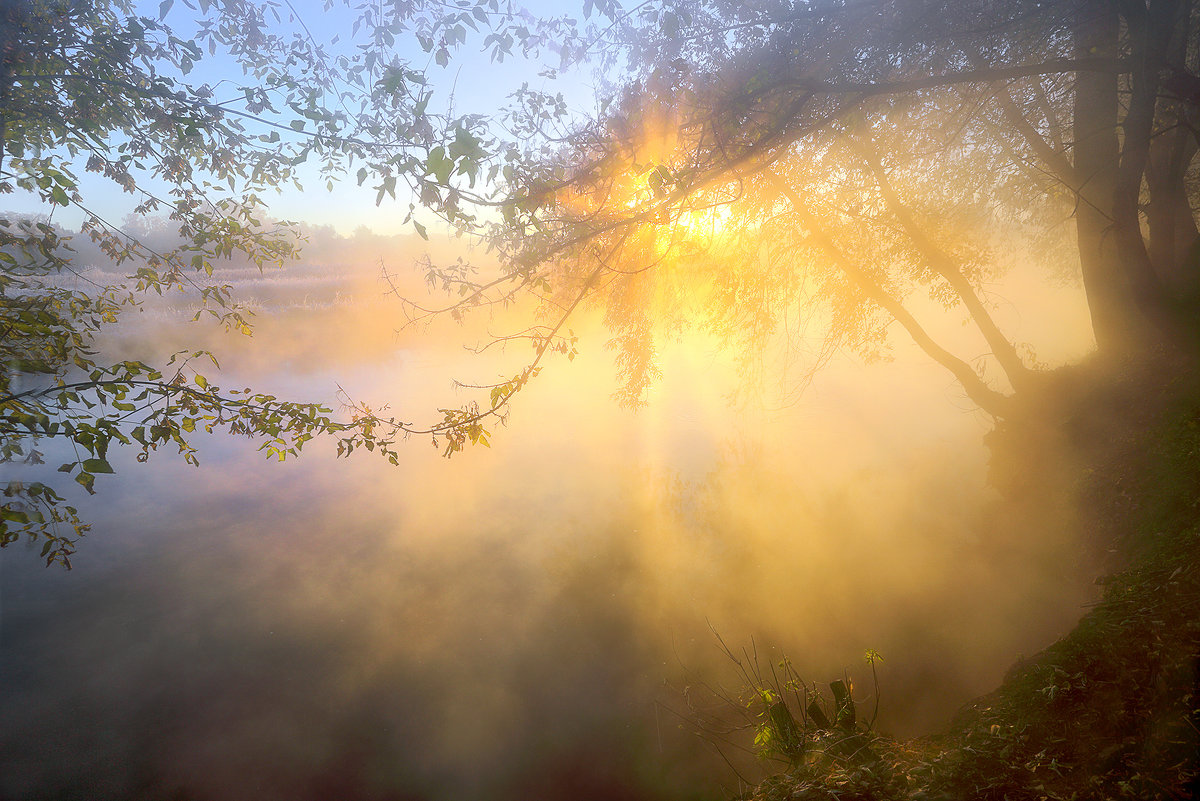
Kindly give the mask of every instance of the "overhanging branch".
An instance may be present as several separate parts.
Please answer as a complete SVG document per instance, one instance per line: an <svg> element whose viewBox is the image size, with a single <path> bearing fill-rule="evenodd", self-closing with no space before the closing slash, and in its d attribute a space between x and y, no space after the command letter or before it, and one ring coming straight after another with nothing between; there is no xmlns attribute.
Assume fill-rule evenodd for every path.
<svg viewBox="0 0 1200 801"><path fill-rule="evenodd" d="M860 152L875 178L887 206L899 221L910 240L929 265L944 278L960 299L975 325L991 348L994 356L1015 389L1020 389L1029 373L1015 348L999 328L975 292L974 288L951 257L934 242L916 221L911 212L898 196L876 153L864 143L856 143Z"/></svg>
<svg viewBox="0 0 1200 801"><path fill-rule="evenodd" d="M995 417L1002 417L1008 398L987 385L966 362L955 356L936 342L899 300L892 296L861 267L840 250L804 205L803 201L785 181L774 172L764 171L764 175L780 193L788 199L794 212L807 230L810 238L868 297L891 315L909 334L917 345L929 356L952 373L972 401L982 409Z"/></svg>

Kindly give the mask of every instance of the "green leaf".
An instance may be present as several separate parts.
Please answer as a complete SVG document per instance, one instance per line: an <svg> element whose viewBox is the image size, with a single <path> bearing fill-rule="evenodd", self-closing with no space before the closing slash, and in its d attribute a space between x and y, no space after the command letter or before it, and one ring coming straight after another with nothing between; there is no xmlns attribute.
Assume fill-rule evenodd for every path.
<svg viewBox="0 0 1200 801"><path fill-rule="evenodd" d="M95 476L86 472L81 472L75 476L75 481L85 488L89 494L95 494L94 487Z"/></svg>
<svg viewBox="0 0 1200 801"><path fill-rule="evenodd" d="M82 463L83 470L93 473L111 474L115 472L110 465L105 459L99 458L90 458L84 460Z"/></svg>
<svg viewBox="0 0 1200 801"><path fill-rule="evenodd" d="M425 168L427 174L432 174L437 182L441 184L447 184L454 166L454 161L447 157L445 149L441 146L432 149L426 161Z"/></svg>

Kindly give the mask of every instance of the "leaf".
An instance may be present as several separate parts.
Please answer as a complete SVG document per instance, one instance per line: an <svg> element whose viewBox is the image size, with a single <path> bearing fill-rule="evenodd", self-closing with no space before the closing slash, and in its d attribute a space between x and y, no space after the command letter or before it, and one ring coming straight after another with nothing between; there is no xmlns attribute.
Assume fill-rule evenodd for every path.
<svg viewBox="0 0 1200 801"><path fill-rule="evenodd" d="M83 470L92 473L112 474L114 471L110 465L105 459L97 458L84 459L82 463Z"/></svg>
<svg viewBox="0 0 1200 801"><path fill-rule="evenodd" d="M447 157L445 149L441 146L436 146L430 153L426 161L425 167L427 174L432 174L437 182L441 184L448 183L454 164L453 159Z"/></svg>
<svg viewBox="0 0 1200 801"><path fill-rule="evenodd" d="M426 228L422 224L415 220L412 220L413 224L419 236L423 239L427 241L429 239Z"/></svg>
<svg viewBox="0 0 1200 801"><path fill-rule="evenodd" d="M75 481L85 488L89 494L95 494L94 487L95 476L86 472L81 472L75 477Z"/></svg>
<svg viewBox="0 0 1200 801"><path fill-rule="evenodd" d="M174 0L162 0L159 6L159 19L161 20L165 18L173 6Z"/></svg>

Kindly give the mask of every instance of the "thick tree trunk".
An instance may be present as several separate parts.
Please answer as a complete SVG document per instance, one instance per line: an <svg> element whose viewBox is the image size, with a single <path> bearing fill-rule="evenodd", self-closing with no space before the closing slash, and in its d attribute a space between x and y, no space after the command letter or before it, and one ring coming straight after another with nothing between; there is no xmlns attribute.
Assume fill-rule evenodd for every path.
<svg viewBox="0 0 1200 801"><path fill-rule="evenodd" d="M1160 344L1191 353L1197 349L1196 326L1183 300L1187 252L1196 236L1182 172L1193 154L1190 143L1163 127L1164 105L1159 99L1171 46L1178 41L1176 26L1186 8L1176 0L1154 0L1147 5L1136 3L1085 2L1078 6L1074 34L1077 55L1117 59L1119 37L1124 33L1130 44L1128 85L1120 86L1116 73L1082 72L1076 73L1074 119L1074 167L1079 184L1077 230L1082 272L1098 348L1108 355L1138 353ZM1143 206L1146 185L1151 188L1151 205ZM1144 227L1148 227L1153 244L1148 245Z"/></svg>
<svg viewBox="0 0 1200 801"><path fill-rule="evenodd" d="M1128 4L1125 18L1132 54L1127 109L1121 123L1122 137L1120 163L1113 203L1113 227L1122 264L1128 276L1131 299L1154 329L1146 332L1168 344L1188 350L1194 350L1193 332L1194 324L1188 320L1178 300L1170 294L1152 260L1143 233L1142 207L1143 186L1150 163L1150 152L1158 131L1159 94L1173 32L1180 6L1178 0L1152 0L1148 5Z"/></svg>
<svg viewBox="0 0 1200 801"><path fill-rule="evenodd" d="M1117 184L1120 149L1117 132L1118 118L1118 77L1115 72L1083 71L1076 74L1073 116L1074 170L1079 186L1076 214L1077 235L1082 274L1098 350L1108 353L1124 351L1131 346L1141 325L1131 299L1130 285L1120 256L1112 213ZM1077 58L1116 57L1119 21L1115 8L1106 2L1081 4L1075 28L1075 49Z"/></svg>
<svg viewBox="0 0 1200 801"><path fill-rule="evenodd" d="M1168 92L1165 96L1160 93L1157 107L1154 136L1149 149L1146 179L1149 196L1146 208L1149 255L1159 278L1170 295L1187 306L1200 298L1200 276L1193 249L1200 234L1188 195L1186 177L1189 167L1197 152L1196 132L1188 120L1189 102ZM1168 64L1193 70L1199 54L1192 54L1192 64L1188 63L1192 25L1190 4L1183 4L1176 12L1166 59Z"/></svg>
<svg viewBox="0 0 1200 801"><path fill-rule="evenodd" d="M1146 210L1149 239L1149 256L1164 287L1173 297L1183 300L1194 300L1200 292L1200 277L1191 257L1198 235L1197 227L1188 196L1185 180L1186 168L1197 152L1195 140L1190 131L1181 126L1159 136L1152 145L1147 173L1149 200Z"/></svg>

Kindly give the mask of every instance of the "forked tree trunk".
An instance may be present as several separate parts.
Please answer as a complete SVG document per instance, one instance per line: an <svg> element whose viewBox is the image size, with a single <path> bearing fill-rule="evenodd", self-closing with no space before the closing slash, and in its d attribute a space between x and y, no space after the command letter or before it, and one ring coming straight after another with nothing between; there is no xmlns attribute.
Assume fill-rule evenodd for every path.
<svg viewBox="0 0 1200 801"><path fill-rule="evenodd" d="M1147 5L1129 4L1122 21L1116 2L1085 2L1078 5L1075 35L1076 55L1117 59L1120 36L1129 37L1128 83L1120 93L1117 73L1082 71L1076 74L1074 120L1074 166L1080 185L1077 231L1082 272L1099 351L1109 355L1136 354L1161 345L1192 355L1200 354L1194 296L1200 286L1192 247L1198 235L1184 177L1196 150L1194 131L1181 125L1187 116L1186 102L1163 93L1163 74L1173 68L1171 50L1180 48L1191 6L1174 0L1155 0Z"/></svg>

